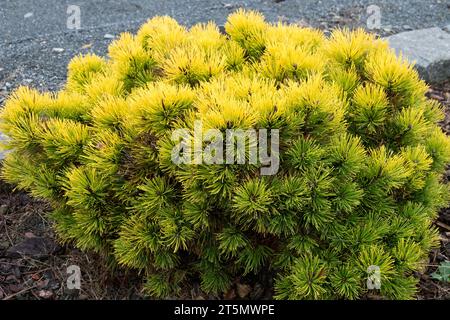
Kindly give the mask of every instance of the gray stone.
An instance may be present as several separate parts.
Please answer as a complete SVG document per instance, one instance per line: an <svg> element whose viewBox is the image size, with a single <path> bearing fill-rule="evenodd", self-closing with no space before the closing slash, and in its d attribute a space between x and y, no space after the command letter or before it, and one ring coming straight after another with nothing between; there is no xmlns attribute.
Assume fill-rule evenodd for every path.
<svg viewBox="0 0 450 320"><path fill-rule="evenodd" d="M389 42L390 46L395 49L398 54L401 52L410 62L414 62L419 73L424 80L430 83L438 83L446 80L450 78L450 33L436 27L434 28L423 29L400 33L386 38Z"/></svg>
<svg viewBox="0 0 450 320"><path fill-rule="evenodd" d="M6 141L6 136L2 133L0 131L0 160L1 160L5 157L6 153L6 151L2 151L1 146L2 143L5 139Z"/></svg>
<svg viewBox="0 0 450 320"><path fill-rule="evenodd" d="M8 210L8 205L4 204L2 205L0 205L0 216L2 216L6 214Z"/></svg>
<svg viewBox="0 0 450 320"><path fill-rule="evenodd" d="M382 27L382 29L386 32L392 32L392 26L389 25L387 26Z"/></svg>
<svg viewBox="0 0 450 320"><path fill-rule="evenodd" d="M10 243L7 241L0 241L0 251L8 249L10 247Z"/></svg>
<svg viewBox="0 0 450 320"><path fill-rule="evenodd" d="M18 244L11 247L6 251L5 256L12 258L29 257L37 259L49 256L50 255L60 249L60 248L52 239L40 237L33 237L31 238L26 238Z"/></svg>

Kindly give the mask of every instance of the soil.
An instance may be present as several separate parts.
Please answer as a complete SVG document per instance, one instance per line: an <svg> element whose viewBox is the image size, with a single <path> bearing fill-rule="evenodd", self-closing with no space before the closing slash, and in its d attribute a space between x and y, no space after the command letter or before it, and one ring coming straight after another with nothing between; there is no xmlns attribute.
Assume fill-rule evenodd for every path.
<svg viewBox="0 0 450 320"><path fill-rule="evenodd" d="M141 292L141 278L137 273L120 270L108 271L104 257L94 253L84 253L69 245L59 245L51 225L46 216L51 208L47 203L32 198L25 193L13 190L12 186L0 181L0 299L136 299L146 298ZM441 248L430 251L430 260L425 272L415 275L420 278L417 300L438 299L450 299L450 284L434 280L431 275L442 261L450 260L450 207L441 211L435 223L440 232L441 240ZM197 282L190 283L183 292L181 298L190 299L270 299L272 295L271 275L264 273L255 278L237 279L232 288L222 296L213 296L202 293ZM446 118L441 124L444 131L450 135L450 82L439 86L433 86L427 95L440 101L446 109ZM71 265L79 265L82 275L81 290L68 290L66 284L68 276L66 268ZM450 169L446 173L447 180L450 180Z"/></svg>
<svg viewBox="0 0 450 320"><path fill-rule="evenodd" d="M139 291L136 285L139 282L135 275L127 275L120 271L114 275L104 267L106 264L102 257L93 253L84 253L68 245L59 245L50 223L46 217L46 213L50 211L50 207L47 203L34 199L22 192L14 191L10 185L0 181L0 299L134 299L139 298ZM68 290L66 284L68 276L67 267L71 265L76 265L80 267L82 274L82 284L80 290ZM46 246L39 245L44 238Z"/></svg>
<svg viewBox="0 0 450 320"><path fill-rule="evenodd" d="M450 208L444 208L440 213L435 223L440 232L441 246L430 253L430 261L425 272L418 275L420 278L420 291L417 297L419 300L430 299L450 299L450 282L446 283L432 279L431 274L436 271L439 264L444 261L450 261ZM450 81L439 86L432 87L428 93L428 97L438 100L445 107L446 115L445 119L441 124L442 129L450 136ZM450 180L450 170L448 167L446 174L447 181Z"/></svg>

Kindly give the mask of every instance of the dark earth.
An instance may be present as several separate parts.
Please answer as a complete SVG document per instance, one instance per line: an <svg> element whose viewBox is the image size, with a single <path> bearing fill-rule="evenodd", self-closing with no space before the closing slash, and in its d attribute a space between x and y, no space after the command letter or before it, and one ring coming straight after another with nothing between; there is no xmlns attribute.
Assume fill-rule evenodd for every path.
<svg viewBox="0 0 450 320"><path fill-rule="evenodd" d="M186 25L213 20L222 26L228 14L240 7L256 9L263 13L267 20L293 22L322 29L327 33L335 27L366 27L368 5L375 4L380 7L381 27L370 31L384 36L411 29L450 25L450 0L396 0L358 1L342 0L327 1L307 0L251 0L243 1L223 0L147 0L122 1L116 0L78 1L44 0L2 0L0 8L0 107L12 90L21 85L27 85L45 91L56 91L64 84L67 64L75 54L92 52L102 55L106 55L108 45L116 35L124 31L135 32L141 24L154 15L168 14ZM0 299L142 299L140 276L132 272L106 269L106 260L98 254L81 252L69 245L60 245L45 214L50 211L49 204L33 199L23 192L14 191L12 186L0 181ZM434 280L431 275L442 261L450 260L450 208L442 210L435 224L440 229L441 247L430 252L430 260L425 272L417 275L420 279L420 290L416 299L450 299L450 284ZM251 278L237 278L232 288L226 294L219 296L205 295L199 288L199 283L193 281L187 285L180 297L188 299L270 299L273 293L270 273L262 272L259 276ZM428 93L429 97L440 101L446 108L447 117L442 124L443 130L450 134L450 83L433 86ZM82 272L81 290L68 290L66 286L67 275L66 270L69 265L79 265ZM79 5L81 15L81 30L71 30L66 27L68 5ZM445 177L450 180L450 169Z"/></svg>

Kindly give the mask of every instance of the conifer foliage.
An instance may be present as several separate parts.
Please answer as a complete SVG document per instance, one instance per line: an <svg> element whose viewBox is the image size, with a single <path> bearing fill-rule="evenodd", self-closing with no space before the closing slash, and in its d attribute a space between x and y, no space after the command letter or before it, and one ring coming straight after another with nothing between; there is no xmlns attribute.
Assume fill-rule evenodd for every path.
<svg viewBox="0 0 450 320"><path fill-rule="evenodd" d="M145 280L144 287L150 295L161 297L178 293L185 283L197 277L204 291L218 293L226 291L237 276L269 271L275 275L275 297L279 299L355 299L366 294L369 266L379 267L381 287L372 293L391 299L413 298L418 280L413 273L422 268L430 249L438 244L438 232L431 226L438 210L447 204L449 192L442 179L445 166L450 160L450 141L436 124L444 116L440 106L425 97L427 87L410 64L390 50L386 43L360 30L335 30L328 39L320 31L282 23L268 24L258 12L240 10L229 16L223 35L213 23L199 24L187 29L169 17L155 17L143 25L136 35L124 33L110 45L108 59L91 54L76 57L69 63L67 85L58 93L42 93L24 86L14 92L6 102L0 116L1 131L10 138L2 146L10 151L3 162L2 178L37 197L48 200L54 208L51 217L60 238L82 249L100 252L122 267L140 270ZM170 158L175 142L171 138L174 129L187 128L192 131L196 120L202 120L203 129L280 129L280 168L275 175L261 176L261 164L175 164Z"/></svg>

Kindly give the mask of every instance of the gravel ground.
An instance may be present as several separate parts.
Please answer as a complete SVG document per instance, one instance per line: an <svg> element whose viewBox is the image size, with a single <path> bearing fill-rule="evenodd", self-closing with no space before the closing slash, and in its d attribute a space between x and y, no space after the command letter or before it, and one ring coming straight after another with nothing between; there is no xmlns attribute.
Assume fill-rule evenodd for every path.
<svg viewBox="0 0 450 320"><path fill-rule="evenodd" d="M105 56L107 46L112 40L105 34L116 35L125 31L135 32L141 24L154 15L169 14L185 25L213 20L222 25L228 14L240 7L250 8L259 10L271 21L281 20L306 24L328 30L336 26L366 26L368 16L366 8L370 5L376 5L380 8L381 18L381 29L374 31L382 35L387 35L405 30L436 26L443 27L450 24L450 0L359 0L355 1L345 0L323 1L311 0L253 0L241 1L225 0L221 1L211 0L136 0L132 1L114 0L99 0L95 1L81 0L74 1L48 0L3 0L0 9L0 105L10 91L19 85L24 84L43 90L57 90L65 80L67 62L78 53L94 52ZM68 8L72 3L80 7L81 29L71 30L67 28Z"/></svg>

